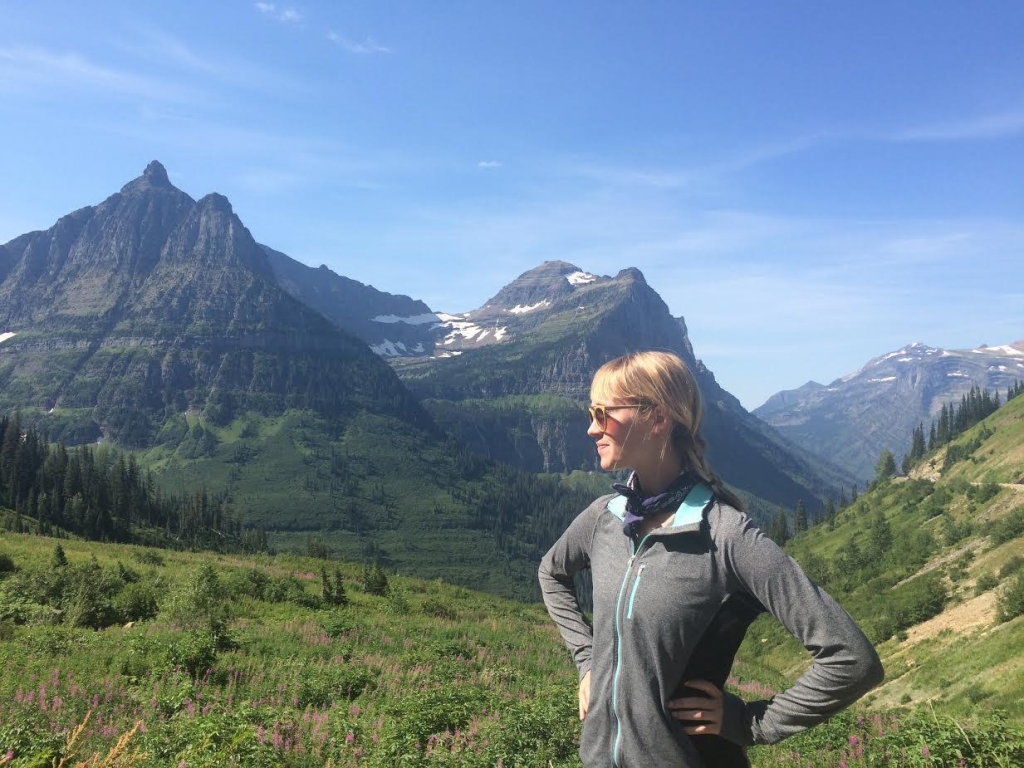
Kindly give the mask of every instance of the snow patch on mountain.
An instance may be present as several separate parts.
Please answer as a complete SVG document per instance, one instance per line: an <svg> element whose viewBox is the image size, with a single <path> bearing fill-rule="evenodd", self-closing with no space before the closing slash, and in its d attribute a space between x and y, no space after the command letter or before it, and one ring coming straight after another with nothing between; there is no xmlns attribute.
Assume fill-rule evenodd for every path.
<svg viewBox="0 0 1024 768"><path fill-rule="evenodd" d="M450 358L464 354L462 350L450 350L442 353L437 357L442 358Z"/></svg>
<svg viewBox="0 0 1024 768"><path fill-rule="evenodd" d="M466 321L453 321L449 324L452 329L442 342L443 345L448 345L460 340L472 341L479 334L486 330L474 323Z"/></svg>
<svg viewBox="0 0 1024 768"><path fill-rule="evenodd" d="M427 313L419 315L405 317L401 317L394 315L381 315L371 318L372 322L391 323L404 323L412 325L421 325L429 323L436 323L440 318L438 314L432 313Z"/></svg>
<svg viewBox="0 0 1024 768"><path fill-rule="evenodd" d="M1024 357L1024 352L1009 345L1001 345L999 346L991 347L987 348L987 351L997 352L1018 357ZM984 350L973 350L976 351L986 351Z"/></svg>
<svg viewBox="0 0 1024 768"><path fill-rule="evenodd" d="M385 339L383 342L375 345L370 345L371 350L379 356L388 357L394 357L409 353L404 343L400 342L395 343Z"/></svg>
<svg viewBox="0 0 1024 768"><path fill-rule="evenodd" d="M961 371L956 371L947 373L947 377L959 377L970 378L969 374Z"/></svg>
<svg viewBox="0 0 1024 768"><path fill-rule="evenodd" d="M897 376L888 376L890 377L875 378L867 380L870 383L880 383L885 382L892 381L896 380ZM829 390L834 392L834 387L833 390Z"/></svg>
<svg viewBox="0 0 1024 768"><path fill-rule="evenodd" d="M522 314L533 311L544 306L550 306L550 300L544 300L533 305L518 305L506 311L515 314Z"/></svg>
<svg viewBox="0 0 1024 768"><path fill-rule="evenodd" d="M596 276L584 271L579 271L566 275L565 278L569 283L569 284L574 286L587 284L598 280Z"/></svg>
<svg viewBox="0 0 1024 768"><path fill-rule="evenodd" d="M456 314L454 315L442 312L436 312L436 317L443 322L449 322L461 320L468 317L470 313Z"/></svg>
<svg viewBox="0 0 1024 768"><path fill-rule="evenodd" d="M0 333L0 343L1 343L11 338L16 335L16 332L6 332L4 333Z"/></svg>
<svg viewBox="0 0 1024 768"><path fill-rule="evenodd" d="M494 333L496 341L500 341L507 333L507 327L501 327L503 328L496 329Z"/></svg>

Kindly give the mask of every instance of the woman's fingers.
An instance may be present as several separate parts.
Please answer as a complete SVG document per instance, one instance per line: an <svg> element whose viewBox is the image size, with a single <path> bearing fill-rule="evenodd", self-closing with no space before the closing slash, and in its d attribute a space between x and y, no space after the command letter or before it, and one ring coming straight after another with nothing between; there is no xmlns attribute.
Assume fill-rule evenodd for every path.
<svg viewBox="0 0 1024 768"><path fill-rule="evenodd" d="M708 692L708 696L690 696L668 701L667 705L672 715L677 719L686 723L683 727L684 732L691 735L710 734L720 734L724 709L723 693L712 683L702 680L686 681L687 687Z"/></svg>
<svg viewBox="0 0 1024 768"><path fill-rule="evenodd" d="M589 707L591 672L588 670L580 682L578 697L579 702L579 718L582 722L585 718Z"/></svg>

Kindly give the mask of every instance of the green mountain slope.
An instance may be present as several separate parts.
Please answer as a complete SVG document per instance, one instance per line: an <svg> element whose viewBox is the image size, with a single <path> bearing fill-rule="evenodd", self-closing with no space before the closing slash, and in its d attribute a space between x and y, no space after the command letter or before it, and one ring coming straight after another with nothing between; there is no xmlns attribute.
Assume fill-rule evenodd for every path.
<svg viewBox="0 0 1024 768"><path fill-rule="evenodd" d="M924 701L943 713L1000 709L1024 718L1024 663L1018 653L1024 641L1024 585L1024 485L1017 484L1024 472L1024 398L1017 397L919 464L908 478L894 478L862 495L830 523L824 522L790 540L787 549L814 577L852 612L879 647L887 672L885 684L872 695L876 703L887 705ZM793 672L802 665L801 655L776 624L762 619L752 629L742 655ZM947 462L947 455L961 457Z"/></svg>

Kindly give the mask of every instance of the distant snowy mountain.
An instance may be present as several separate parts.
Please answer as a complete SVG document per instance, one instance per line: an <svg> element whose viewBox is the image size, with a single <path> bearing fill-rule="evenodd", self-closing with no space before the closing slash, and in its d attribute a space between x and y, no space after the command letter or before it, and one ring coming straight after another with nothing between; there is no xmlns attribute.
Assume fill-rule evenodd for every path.
<svg viewBox="0 0 1024 768"><path fill-rule="evenodd" d="M1024 380L1024 340L1013 344L964 350L948 350L915 343L873 359L856 372L840 378L826 386L811 381L798 389L778 392L753 412L800 446L851 471L863 480L873 478L875 462L883 449L890 448L898 458L909 449L912 429L923 421L926 429L943 404L958 400L974 386L999 392L1004 398L1006 388L1018 379Z"/></svg>

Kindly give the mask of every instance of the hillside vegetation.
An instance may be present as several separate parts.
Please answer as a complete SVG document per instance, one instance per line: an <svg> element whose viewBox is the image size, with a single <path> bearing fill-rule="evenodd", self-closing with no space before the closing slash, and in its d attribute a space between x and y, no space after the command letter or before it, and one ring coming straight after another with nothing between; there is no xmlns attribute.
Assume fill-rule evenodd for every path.
<svg viewBox="0 0 1024 768"><path fill-rule="evenodd" d="M907 476L880 480L834 518L792 538L786 549L808 572L855 615L878 647L886 668L886 682L869 697L874 706L925 704L931 712L950 714L1002 712L1018 723L1024 718L1024 617L1024 470L1024 398L1016 397L990 416L957 436L951 443L924 457ZM794 674L806 663L780 626L762 618L752 628L741 655Z"/></svg>
<svg viewBox="0 0 1024 768"><path fill-rule="evenodd" d="M0 544L0 763L6 766L82 765L183 766L503 766L579 768L575 670L542 606L507 601L440 582L407 579L381 569L300 557L177 552L136 546L7 534ZM972 702L953 719L928 709L883 706L879 696L870 709L858 708L780 746L753 749L754 766L875 766L1020 765L1024 757L1024 728L1002 714L971 715L979 709ZM729 682L733 690L748 699L764 698L785 687L796 672L781 673L767 664L781 649L739 661Z"/></svg>

